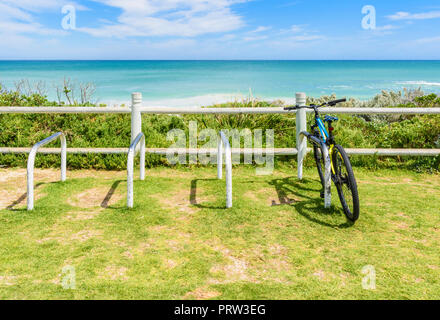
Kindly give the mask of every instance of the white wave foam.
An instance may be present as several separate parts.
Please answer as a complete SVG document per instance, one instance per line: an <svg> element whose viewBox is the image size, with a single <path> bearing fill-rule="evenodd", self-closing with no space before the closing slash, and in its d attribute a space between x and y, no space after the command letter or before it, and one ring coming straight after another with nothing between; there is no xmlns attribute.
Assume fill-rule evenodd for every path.
<svg viewBox="0 0 440 320"><path fill-rule="evenodd" d="M330 86L323 88L326 89L349 89L353 88L352 86L348 85L330 85Z"/></svg>
<svg viewBox="0 0 440 320"><path fill-rule="evenodd" d="M428 86L440 86L440 82L436 82L420 81L405 81L401 82L397 82L396 84L401 85L411 85Z"/></svg>
<svg viewBox="0 0 440 320"><path fill-rule="evenodd" d="M240 102L250 98L244 95L236 94L210 94L208 95L204 95L185 98L161 99L149 99L144 96L143 103L144 106L155 107L195 107L210 106L225 103L238 101ZM284 98L255 98L263 101L271 101L278 100L282 101L286 104L295 104L295 98L282 97ZM119 100L113 99L115 100L103 100L98 103L103 103L112 106L125 104L126 106L130 105L130 101L125 101Z"/></svg>

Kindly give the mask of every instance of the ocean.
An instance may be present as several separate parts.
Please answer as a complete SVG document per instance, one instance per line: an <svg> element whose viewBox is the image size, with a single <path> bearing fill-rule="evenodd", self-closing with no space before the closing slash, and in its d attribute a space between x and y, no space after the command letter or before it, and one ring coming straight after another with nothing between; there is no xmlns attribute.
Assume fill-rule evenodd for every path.
<svg viewBox="0 0 440 320"><path fill-rule="evenodd" d="M440 61L0 61L0 83L7 88L14 88L14 83L22 79L33 81L44 81L48 96L52 100L56 100L55 87L62 86L63 78L70 78L73 83L92 82L96 85L95 102L115 105L129 102L132 92L142 92L145 104L153 106L198 106L244 99L250 96L264 100L282 100L292 103L296 92L304 92L308 95L316 97L334 93L339 97L352 97L360 99L368 99L384 90L401 90L405 88L421 88L426 92L440 93Z"/></svg>

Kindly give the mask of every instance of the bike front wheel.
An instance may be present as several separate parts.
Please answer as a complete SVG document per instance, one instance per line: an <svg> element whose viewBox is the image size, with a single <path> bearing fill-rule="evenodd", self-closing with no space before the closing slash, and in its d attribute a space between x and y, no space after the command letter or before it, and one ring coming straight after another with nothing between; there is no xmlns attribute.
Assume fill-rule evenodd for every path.
<svg viewBox="0 0 440 320"><path fill-rule="evenodd" d="M332 159L334 170L334 180L343 209L345 214L350 221L354 222L358 220L360 211L359 204L359 198L356 180L355 179L351 163L348 156L343 147L339 145L335 145L333 150Z"/></svg>

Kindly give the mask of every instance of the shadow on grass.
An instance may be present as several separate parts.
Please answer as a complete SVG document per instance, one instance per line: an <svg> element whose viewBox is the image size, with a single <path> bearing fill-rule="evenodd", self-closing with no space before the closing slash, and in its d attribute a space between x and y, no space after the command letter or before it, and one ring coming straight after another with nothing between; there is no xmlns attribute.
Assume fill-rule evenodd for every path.
<svg viewBox="0 0 440 320"><path fill-rule="evenodd" d="M297 210L299 214L311 221L326 227L337 228L348 228L354 225L348 220L344 223L333 223L326 221L329 216L343 215L345 217L341 209L338 209L333 206L325 210L323 201L320 197L320 189L310 188L312 187L307 186L315 182L314 181L306 179L300 182L293 177L289 177L285 178L272 180L269 184L275 187L279 200L280 204L272 204L275 205L288 205L292 206ZM299 201L289 198L293 195L306 200ZM317 197L311 197L307 195L307 192L314 192ZM327 219L323 219L325 216Z"/></svg>
<svg viewBox="0 0 440 320"><path fill-rule="evenodd" d="M115 192L119 185L124 180L118 180L113 183L108 192L103 200L100 205L102 208L109 209L122 209L126 207L109 206L110 201ZM6 211L7 210L18 212L27 211L27 208L15 209L13 208L21 204L27 197L27 192L25 192L16 200L6 207ZM42 185L51 184L55 184L59 182L57 182L45 183L42 182L38 183L34 186L34 190L42 186Z"/></svg>
<svg viewBox="0 0 440 320"><path fill-rule="evenodd" d="M123 182L123 180L118 180L113 183L105 197L102 202L100 206L103 208L108 209L122 209L126 207L123 207L109 206L109 203L116 190L121 182Z"/></svg>
<svg viewBox="0 0 440 320"><path fill-rule="evenodd" d="M224 209L227 207L223 206L210 206L199 204L197 201L197 183L200 181L220 181L217 179L195 179L191 181L190 198L190 204L194 206L203 209Z"/></svg>
<svg viewBox="0 0 440 320"><path fill-rule="evenodd" d="M14 209L14 207L22 203L27 197L27 192L23 193L18 199L13 202L8 206L7 205L6 210L14 211L18 212L23 211L27 211L27 209ZM34 186L34 190L45 184L46 183L41 182L39 183L38 183Z"/></svg>

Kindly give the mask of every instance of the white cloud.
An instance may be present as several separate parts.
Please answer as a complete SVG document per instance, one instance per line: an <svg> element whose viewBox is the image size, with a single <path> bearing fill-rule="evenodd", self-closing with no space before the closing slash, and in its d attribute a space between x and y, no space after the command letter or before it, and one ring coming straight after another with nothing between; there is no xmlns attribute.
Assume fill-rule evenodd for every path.
<svg viewBox="0 0 440 320"><path fill-rule="evenodd" d="M76 10L82 11L85 10L90 10L83 5L79 4L74 1L64 0L1 0L4 4L9 6L18 8L22 10L33 12L41 12L47 10L57 11L61 9L65 5L70 4L74 6Z"/></svg>
<svg viewBox="0 0 440 320"><path fill-rule="evenodd" d="M184 47L193 47L196 43L196 41L192 39L171 39L173 40L169 40L154 42L148 41L144 44L146 44L148 48L159 49L180 49Z"/></svg>
<svg viewBox="0 0 440 320"><path fill-rule="evenodd" d="M50 35L64 35L68 33L61 29L54 29L46 28L38 23L25 23L9 21L0 21L0 30L7 31L3 33L14 34L27 34Z"/></svg>
<svg viewBox="0 0 440 320"><path fill-rule="evenodd" d="M399 29L399 27L398 26L390 25L385 25L383 26L378 26L374 29L370 30L372 31L374 36L385 36L393 34L393 30Z"/></svg>
<svg viewBox="0 0 440 320"><path fill-rule="evenodd" d="M429 11L431 12L419 13L414 14L407 12L397 12L396 14L387 16L390 20L395 20L393 21L400 20L422 20L440 18L440 11Z"/></svg>
<svg viewBox="0 0 440 320"><path fill-rule="evenodd" d="M421 43L434 43L439 42L440 44L440 36L437 37L423 38L417 40L416 42Z"/></svg>
<svg viewBox="0 0 440 320"><path fill-rule="evenodd" d="M377 27L373 30L380 31L387 31L391 30L398 29L398 27L393 25L386 25L384 26Z"/></svg>
<svg viewBox="0 0 440 320"><path fill-rule="evenodd" d="M279 33L282 34L296 34L301 33L314 32L310 30L307 30L308 25L293 25L287 29L280 29Z"/></svg>
<svg viewBox="0 0 440 320"><path fill-rule="evenodd" d="M106 25L96 28L80 28L77 30L99 37L109 37L154 36L175 36L192 37L204 34L226 32L238 29L244 25L242 17L233 12L231 8L233 4L247 1L245 0L94 0L109 6L121 9L122 13L118 18L116 23L112 25Z"/></svg>
<svg viewBox="0 0 440 320"><path fill-rule="evenodd" d="M2 38L8 35L33 34L44 35L63 35L67 33L61 29L54 29L48 28L37 22L34 16L36 13L45 10L61 10L63 3L69 3L66 1L44 0L3 0L0 4L0 34ZM22 37L15 37L15 39L22 39Z"/></svg>
<svg viewBox="0 0 440 320"><path fill-rule="evenodd" d="M7 5L3 3L0 3L0 20L3 21L14 19L16 20L27 21L31 21L33 20L32 15L18 8Z"/></svg>
<svg viewBox="0 0 440 320"><path fill-rule="evenodd" d="M297 25L292 25L292 27L288 30L294 33L298 33L303 31L303 29L304 31L303 26Z"/></svg>
<svg viewBox="0 0 440 320"><path fill-rule="evenodd" d="M291 40L298 42L312 41L317 40L323 40L324 38L323 36L317 35L297 35L299 36L290 37L290 41Z"/></svg>
<svg viewBox="0 0 440 320"><path fill-rule="evenodd" d="M264 40L268 38L267 36L256 36L254 37L244 37L243 40L247 42L255 41L259 41Z"/></svg>
<svg viewBox="0 0 440 320"><path fill-rule="evenodd" d="M254 30L253 30L248 33L259 33L267 31L271 29L273 27L267 26L260 26Z"/></svg>

